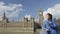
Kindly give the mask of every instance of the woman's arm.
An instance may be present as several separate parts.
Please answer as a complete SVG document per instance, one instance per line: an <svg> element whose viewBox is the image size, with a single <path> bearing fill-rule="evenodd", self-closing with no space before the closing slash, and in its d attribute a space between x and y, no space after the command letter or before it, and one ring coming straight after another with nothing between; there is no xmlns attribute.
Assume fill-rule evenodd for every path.
<svg viewBox="0 0 60 34"><path fill-rule="evenodd" d="M55 30L56 26L56 24L53 20L51 25L50 23L51 28L54 28Z"/></svg>
<svg viewBox="0 0 60 34"><path fill-rule="evenodd" d="M49 28L47 28L47 23L46 25L47 21L43 21L43 30L46 30L44 31L49 32Z"/></svg>

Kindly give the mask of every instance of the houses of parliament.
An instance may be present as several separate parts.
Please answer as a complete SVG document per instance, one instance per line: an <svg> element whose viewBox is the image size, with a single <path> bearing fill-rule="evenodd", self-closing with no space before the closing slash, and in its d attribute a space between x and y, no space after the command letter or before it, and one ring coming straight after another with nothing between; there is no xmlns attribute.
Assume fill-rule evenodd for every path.
<svg viewBox="0 0 60 34"><path fill-rule="evenodd" d="M18 22L10 21L8 20L5 14L5 12L4 12L2 17L2 21L0 21L0 34L40 34L41 29L42 30L43 18L43 13L42 9L39 9L38 13L39 19L39 23L36 22L34 18L35 17L31 17L29 21L27 17L23 17L23 21L16 21Z"/></svg>

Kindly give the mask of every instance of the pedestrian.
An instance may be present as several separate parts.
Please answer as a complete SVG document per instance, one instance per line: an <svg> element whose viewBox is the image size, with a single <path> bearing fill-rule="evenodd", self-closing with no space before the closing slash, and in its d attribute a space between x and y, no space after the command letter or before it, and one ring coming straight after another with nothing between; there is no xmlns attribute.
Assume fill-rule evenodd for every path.
<svg viewBox="0 0 60 34"><path fill-rule="evenodd" d="M46 15L46 20L43 21L43 28L44 34L57 34L56 29L55 31L56 25L56 24L52 18L52 14L48 13Z"/></svg>

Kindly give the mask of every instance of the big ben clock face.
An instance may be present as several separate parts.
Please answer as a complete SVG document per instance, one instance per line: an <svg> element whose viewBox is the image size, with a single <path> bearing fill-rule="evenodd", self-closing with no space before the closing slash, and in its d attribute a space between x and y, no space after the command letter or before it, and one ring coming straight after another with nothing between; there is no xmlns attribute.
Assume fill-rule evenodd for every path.
<svg viewBox="0 0 60 34"><path fill-rule="evenodd" d="M42 12L38 13L41 14L42 14Z"/></svg>

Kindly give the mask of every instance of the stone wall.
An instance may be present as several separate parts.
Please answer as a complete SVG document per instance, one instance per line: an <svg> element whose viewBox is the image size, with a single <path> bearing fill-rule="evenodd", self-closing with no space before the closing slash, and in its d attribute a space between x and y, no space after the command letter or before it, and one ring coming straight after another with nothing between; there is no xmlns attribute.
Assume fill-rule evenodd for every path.
<svg viewBox="0 0 60 34"><path fill-rule="evenodd" d="M0 34L34 34L34 32L0 32Z"/></svg>
<svg viewBox="0 0 60 34"><path fill-rule="evenodd" d="M15 27L14 29L14 27L10 27L6 28L0 27L0 34L34 34L33 28L21 28L19 27L20 28Z"/></svg>

